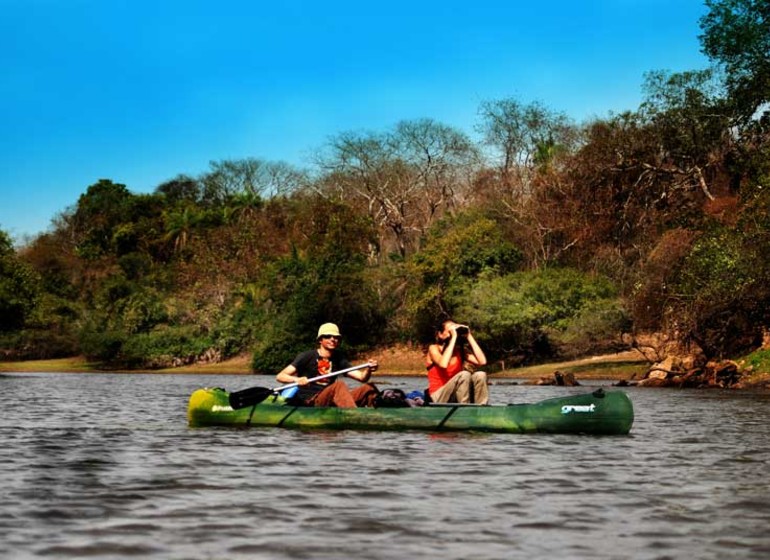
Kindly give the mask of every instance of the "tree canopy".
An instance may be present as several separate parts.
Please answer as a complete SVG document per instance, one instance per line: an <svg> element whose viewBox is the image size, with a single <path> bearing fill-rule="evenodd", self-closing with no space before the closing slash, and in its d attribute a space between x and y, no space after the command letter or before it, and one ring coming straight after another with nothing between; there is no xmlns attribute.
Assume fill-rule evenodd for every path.
<svg viewBox="0 0 770 560"><path fill-rule="evenodd" d="M81 353L111 366L156 367L219 359L250 351L255 371L273 371L313 341L316 325L331 320L343 327L351 351L374 345L428 341L437 320L449 316L472 323L491 359L519 362L620 348L623 333L662 331L700 346L708 356L731 356L755 347L770 324L770 219L770 45L769 4L758 0L709 0L701 23L703 48L714 65L677 73L652 69L645 77L641 106L579 124L539 102L505 98L480 103L477 141L464 131L431 119L403 120L383 131L347 131L328 139L308 169L254 158L215 161L199 176L180 174L142 195L111 179L98 180L54 220L52 229L15 250L8 235L0 231L0 349L10 359Z"/></svg>

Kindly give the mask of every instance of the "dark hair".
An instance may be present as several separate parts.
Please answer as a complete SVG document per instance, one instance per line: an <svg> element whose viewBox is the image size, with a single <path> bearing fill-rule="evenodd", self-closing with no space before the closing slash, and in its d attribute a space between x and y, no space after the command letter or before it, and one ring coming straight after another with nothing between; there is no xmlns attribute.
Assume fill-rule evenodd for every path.
<svg viewBox="0 0 770 560"><path fill-rule="evenodd" d="M439 340L438 336L441 333L445 330L445 326L447 322L452 322L452 319L448 318L445 318L438 322L435 329L434 330L434 338L435 340Z"/></svg>
<svg viewBox="0 0 770 560"><path fill-rule="evenodd" d="M434 339L435 337L435 343L440 344L444 349L451 339L451 337L441 341L438 336L445 328L445 323L454 321L450 318L446 318L440 322L438 327L435 332ZM466 346L467 338L463 336L458 336L455 345L455 347L460 353L461 358L463 362L467 359L468 352ZM457 335L460 335L459 331Z"/></svg>
<svg viewBox="0 0 770 560"><path fill-rule="evenodd" d="M437 334L443 331L447 322L455 322L450 318L445 318L436 326L435 333ZM459 336L463 336L469 333L469 329L465 326L461 326L457 328L457 332Z"/></svg>

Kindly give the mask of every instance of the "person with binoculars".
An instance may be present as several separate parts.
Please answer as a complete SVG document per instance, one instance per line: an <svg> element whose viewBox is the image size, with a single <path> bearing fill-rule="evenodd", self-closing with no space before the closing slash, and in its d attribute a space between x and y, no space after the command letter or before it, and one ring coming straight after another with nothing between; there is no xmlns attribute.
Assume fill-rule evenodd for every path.
<svg viewBox="0 0 770 560"><path fill-rule="evenodd" d="M487 374L483 371L469 371L487 364L486 357L473 336L468 326L457 323L451 320L444 320L436 331L435 340L428 348L426 359L429 384L428 393L431 401L438 403L458 402L463 403L488 404L489 396L487 381ZM472 368L466 367L468 363Z"/></svg>

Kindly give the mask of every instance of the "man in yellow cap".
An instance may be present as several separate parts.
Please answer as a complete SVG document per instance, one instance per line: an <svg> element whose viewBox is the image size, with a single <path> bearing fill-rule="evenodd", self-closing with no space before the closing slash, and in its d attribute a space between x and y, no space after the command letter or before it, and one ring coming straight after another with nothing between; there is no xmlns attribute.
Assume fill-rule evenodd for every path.
<svg viewBox="0 0 770 560"><path fill-rule="evenodd" d="M308 379L351 367L351 363L337 352L342 337L338 327L333 323L324 323L319 327L317 335L318 347L300 354L276 376L277 381L283 383L299 383L299 391L295 397L310 406L331 406L343 408L353 408L359 406L372 406L379 392L375 385L367 381L378 366L377 361L369 360L367 368L346 373L345 375L363 383L353 391L337 376L309 383Z"/></svg>

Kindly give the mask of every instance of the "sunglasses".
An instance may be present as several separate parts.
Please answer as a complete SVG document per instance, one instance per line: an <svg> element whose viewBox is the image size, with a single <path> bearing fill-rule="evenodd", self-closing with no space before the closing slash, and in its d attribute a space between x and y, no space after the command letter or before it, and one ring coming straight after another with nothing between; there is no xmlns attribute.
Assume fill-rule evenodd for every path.
<svg viewBox="0 0 770 560"><path fill-rule="evenodd" d="M324 340L333 339L337 340L337 341L341 340L341 336L333 335L322 335L320 338Z"/></svg>

